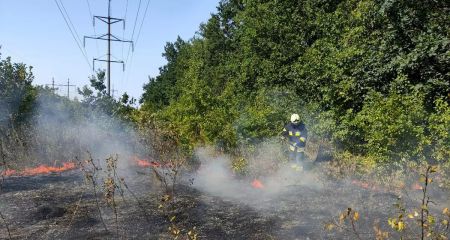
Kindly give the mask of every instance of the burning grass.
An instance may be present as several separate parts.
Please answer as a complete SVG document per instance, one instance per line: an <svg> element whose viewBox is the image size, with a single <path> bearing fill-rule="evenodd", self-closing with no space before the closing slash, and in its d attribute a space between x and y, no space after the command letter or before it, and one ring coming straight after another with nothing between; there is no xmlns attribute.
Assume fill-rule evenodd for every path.
<svg viewBox="0 0 450 240"><path fill-rule="evenodd" d="M1 174L6 177L17 176L30 176L47 174L54 173L60 173L62 172L71 170L76 169L76 164L72 162L65 162L67 163L63 163L61 167L54 166L40 165L36 167L32 168L24 168L23 170L19 170L7 169Z"/></svg>
<svg viewBox="0 0 450 240"><path fill-rule="evenodd" d="M137 173L150 166L133 165L133 174L126 175L122 180L120 172L114 173L115 164L108 164L113 168L100 167L99 160L94 160L95 167L88 163L92 168L86 174L79 170L64 172L56 175L19 176L5 179L5 187L0 197L0 210L9 224L12 238L54 239L105 238L194 239L356 239L355 230L361 239L371 239L381 236L391 228L386 220L394 216L398 217L396 208L390 207L398 202L398 195L387 189L356 186L349 180L313 180L323 182L320 188L307 181L307 175L318 175L322 170L318 167L308 172L296 172L299 181L292 185L289 181L282 187L273 184L268 178L254 179L226 179L222 178L215 187L229 190L236 195L227 195L202 188L195 182L202 180L196 178L193 185L187 180L193 177L188 174L181 178L181 184L177 184L176 195L167 195L166 191L161 190L148 174ZM324 231L323 226L335 215L339 216L334 223L341 224L332 231ZM204 173L220 174L220 168L209 168L202 166ZM0 233L0 238L9 238L5 227ZM430 205L429 212L436 215L438 207ZM415 204L413 195L409 198L405 195L403 199ZM95 181L96 186L86 180L83 185L83 176ZM236 189L230 188L229 183L236 184ZM398 233L390 233L390 237L398 236ZM374 224L373 219L378 219L378 223ZM347 211L350 205L351 211Z"/></svg>
<svg viewBox="0 0 450 240"><path fill-rule="evenodd" d="M267 161L262 166L264 170L253 171L257 162L241 163L248 167L245 174L237 174L228 156L200 150L197 155L202 165L199 169L189 172L186 167L188 160L177 153L155 155L154 158L132 157L125 164L121 164L117 156L106 159L96 159L90 158L75 165L79 170L62 171L72 169L70 165L55 166L47 169L61 171L56 174L47 174L58 171L41 172L37 171L38 175L23 174L27 169L5 179L5 187L0 195L0 211L3 221L8 226L0 230L0 238L28 238L39 239L84 238L209 239L368 239L379 238L392 229L387 219L396 218L395 226L399 225L398 208L392 208L400 196L409 205L420 203L420 195L424 184L414 190L410 187L414 182L399 184L401 178L360 177L356 176L335 178L328 171L329 163L315 164L305 167L305 171L295 171L283 162L258 155L258 161ZM448 198L448 191L436 198L432 189L428 189L429 197L439 203ZM429 205L430 215L437 216L443 205ZM334 231L326 231L322 228L336 215ZM436 186L440 184L440 177L436 177ZM389 186L386 179L395 179ZM125 171L120 170L120 166L128 166ZM166 142L157 147L164 149ZM396 237L398 233L388 235Z"/></svg>

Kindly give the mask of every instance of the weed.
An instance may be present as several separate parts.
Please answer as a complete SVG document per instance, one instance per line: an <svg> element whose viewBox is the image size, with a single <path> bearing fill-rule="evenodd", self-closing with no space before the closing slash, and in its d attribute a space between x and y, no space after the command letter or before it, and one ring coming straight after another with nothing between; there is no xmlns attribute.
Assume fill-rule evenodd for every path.
<svg viewBox="0 0 450 240"><path fill-rule="evenodd" d="M168 232L174 239L179 239L181 238L189 240L198 240L198 232L195 226L191 228L187 229L184 228L177 223L177 216L176 212L179 210L176 205L175 199L171 195L165 194L160 199L160 204L158 208L160 209L162 213L167 219L169 223Z"/></svg>
<svg viewBox="0 0 450 240"><path fill-rule="evenodd" d="M185 151L180 148L180 141L176 133L169 131L164 131L152 125L141 130L141 134L143 134L143 138L144 144L142 145L150 146L147 151L152 153L152 159L159 163L157 167L152 167L152 171L157 180L160 182L166 194L175 195L176 187L177 182L182 170L186 167L188 159Z"/></svg>
<svg viewBox="0 0 450 240"><path fill-rule="evenodd" d="M104 228L107 232L109 231L105 223L100 206L100 203L98 197L98 182L97 184L98 172L102 169L94 163L94 160L89 152L88 151L88 156L87 160L83 161L79 161L79 166L81 170L84 174L86 182L93 185L92 186L94 191L94 196L97 210L101 221Z"/></svg>
<svg viewBox="0 0 450 240"><path fill-rule="evenodd" d="M119 235L118 214L117 210L116 193L117 189L120 195L124 198L124 194L123 189L121 183L125 181L117 175L117 168L118 156L116 155L115 157L111 156L106 159L106 176L103 181L103 190L104 198L107 204L113 211L115 219L116 231L118 237Z"/></svg>
<svg viewBox="0 0 450 240"><path fill-rule="evenodd" d="M356 225L360 218L360 216L359 212L351 208L347 208L346 210L340 213L337 219L334 219L324 225L325 229L329 231L333 230L335 228L349 232L351 232L356 238L361 240L362 239ZM350 225L350 227L347 226Z"/></svg>
<svg viewBox="0 0 450 240"><path fill-rule="evenodd" d="M431 198L429 191L430 186L433 182L432 175L438 172L438 166L427 166L424 173L420 174L420 180L422 193L420 201L420 207L410 209L406 207L402 198L398 197L397 202L393 205L397 211L396 217L390 217L387 221L392 230L400 234L400 239L409 239L418 237L422 240L432 238L430 239L447 240L450 232L450 212L449 208L444 208L441 215L432 214L430 210L431 204L435 204ZM363 239L360 237L364 234L359 231L356 224L360 218L359 212L349 208L340 214L338 218L330 221L324 225L325 229L330 231L336 228L352 232L357 239ZM380 240L387 239L392 235L389 231L385 231L380 228L378 223L376 222L373 227L375 235L375 239Z"/></svg>

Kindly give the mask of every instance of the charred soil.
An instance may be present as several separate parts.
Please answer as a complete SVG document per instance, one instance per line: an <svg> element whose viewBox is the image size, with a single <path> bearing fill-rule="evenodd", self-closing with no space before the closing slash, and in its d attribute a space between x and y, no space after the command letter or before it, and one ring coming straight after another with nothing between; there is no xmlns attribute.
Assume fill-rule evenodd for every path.
<svg viewBox="0 0 450 240"><path fill-rule="evenodd" d="M225 197L199 190L187 182L177 185L176 197L171 200L170 207L165 210L161 207L161 189L153 183L148 174L135 174L127 177L129 188L122 196L117 196L117 221L116 223L113 210L101 200L99 208L95 201L102 198L101 192L96 194L85 181L81 172L77 170L51 175L11 177L5 179L0 197L0 211L5 219L0 225L0 239L9 239L6 224L9 228L12 239L173 239L168 227L175 223L184 239L187 239L187 232L195 228L198 239L355 239L355 235L348 229L342 229L330 232L324 231L324 224L349 206L359 210L362 220L358 223L357 230L362 238L373 238L373 220L379 219L380 226L388 228L386 219L396 211L390 207L397 201L397 195L391 192L374 191L352 187L343 182L330 182L319 187L313 187L306 185L289 185L275 195L265 193L263 189L253 189L245 193L245 197Z"/></svg>

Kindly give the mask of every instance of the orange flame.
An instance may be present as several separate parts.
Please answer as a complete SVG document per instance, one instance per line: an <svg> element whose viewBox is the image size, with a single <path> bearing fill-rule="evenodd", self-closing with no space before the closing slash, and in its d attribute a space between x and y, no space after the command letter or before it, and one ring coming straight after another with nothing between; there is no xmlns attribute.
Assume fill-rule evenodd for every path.
<svg viewBox="0 0 450 240"><path fill-rule="evenodd" d="M67 163L63 163L63 167L53 167L45 165L39 165L38 167L34 168L25 168L24 170L20 171L13 170L9 169L6 169L3 173L4 176L30 176L47 174L51 173L62 172L70 170L77 168L76 167L75 163L69 162Z"/></svg>
<svg viewBox="0 0 450 240"><path fill-rule="evenodd" d="M152 162L145 160L140 160L140 159L136 161L138 166L143 167L160 167L160 164L152 161Z"/></svg>
<svg viewBox="0 0 450 240"><path fill-rule="evenodd" d="M415 182L412 186L412 189L415 190L422 190L423 188L420 184L416 183Z"/></svg>
<svg viewBox="0 0 450 240"><path fill-rule="evenodd" d="M352 180L352 184L364 189L375 191L382 191L385 190L381 187L373 184L372 185L367 182L365 182L357 180Z"/></svg>
<svg viewBox="0 0 450 240"><path fill-rule="evenodd" d="M365 189L369 189L369 184L367 183L355 180L353 180L352 183L353 184L360 187Z"/></svg>
<svg viewBox="0 0 450 240"><path fill-rule="evenodd" d="M154 161L150 161L146 159L141 159L136 156L133 156L134 160L139 167L159 167L162 165Z"/></svg>
<svg viewBox="0 0 450 240"><path fill-rule="evenodd" d="M251 182L252 187L259 189L260 189L264 188L264 186L259 180L255 179L256 180L253 180L252 184Z"/></svg>
<svg viewBox="0 0 450 240"><path fill-rule="evenodd" d="M8 169L5 170L3 175L6 176L10 176L16 174L16 170Z"/></svg>

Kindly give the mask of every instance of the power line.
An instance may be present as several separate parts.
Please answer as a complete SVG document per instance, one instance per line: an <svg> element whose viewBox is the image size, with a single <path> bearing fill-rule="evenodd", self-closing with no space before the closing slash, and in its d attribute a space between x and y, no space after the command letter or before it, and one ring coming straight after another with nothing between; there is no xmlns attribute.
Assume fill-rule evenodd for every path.
<svg viewBox="0 0 450 240"><path fill-rule="evenodd" d="M141 1L143 0L140 0L139 3L137 12L133 28L131 39L133 39L135 31L135 29L136 25L140 10L141 5Z"/></svg>
<svg viewBox="0 0 450 240"><path fill-rule="evenodd" d="M131 38L131 40L133 40L136 26L140 10L141 4L141 0L139 2L137 13L136 15L134 24L132 33ZM128 63L128 61L130 53L130 47L128 50L127 57L125 61L125 63Z"/></svg>
<svg viewBox="0 0 450 240"><path fill-rule="evenodd" d="M91 18L93 19L93 16L90 5L89 0L86 0L88 8L89 13ZM97 55L99 55L99 49L97 41L96 44ZM94 22L92 26L94 33L94 35L97 35L94 25Z"/></svg>
<svg viewBox="0 0 450 240"><path fill-rule="evenodd" d="M147 13L148 8L150 3L150 0L148 0L147 3L143 18L141 22L136 40L134 42L134 46L136 49L137 43L139 39L143 24L145 20ZM127 81L128 81L132 66L134 54L134 51L131 56L131 60L129 65L129 69L130 69L127 74Z"/></svg>
<svg viewBox="0 0 450 240"><path fill-rule="evenodd" d="M128 5L129 1L127 0L126 2L125 13L123 19L124 17L124 22L126 22L126 18L128 10ZM124 45L122 42L122 58L124 58L123 52L124 54ZM125 31L123 31L122 38L123 40L125 36Z"/></svg>
<svg viewBox="0 0 450 240"><path fill-rule="evenodd" d="M128 5L129 1L127 0L126 3L124 18L125 20L123 21L126 21L127 14L128 12ZM124 44L122 44L122 59L124 59ZM121 76L122 82L125 76L125 71L122 72L122 78ZM122 38L123 40L125 37L125 31L123 31Z"/></svg>
<svg viewBox="0 0 450 240"><path fill-rule="evenodd" d="M133 41L129 40L124 40L119 38L115 36L111 33L111 25L115 23L122 22L125 29L125 24L124 19L117 18L111 17L111 0L108 0L108 17L98 16L93 16L93 20L95 25L95 18L107 24L108 28L108 32L100 36L84 36L84 40L83 43L85 44L86 38L90 39L101 40L105 40L108 42L107 53L107 59L93 58L93 67L95 67L95 61L107 62L107 90L108 96L111 96L110 92L111 82L111 68L110 63L122 63L124 72L125 64L123 61L119 61L111 60L111 41L120 42L125 42L130 43L133 50L134 48Z"/></svg>
<svg viewBox="0 0 450 240"><path fill-rule="evenodd" d="M76 85L72 85L70 84L70 80L68 77L67 84L55 84L54 79L53 77L52 79L52 83L50 84L45 84L46 86L50 85L52 86L51 90L52 90L54 94L56 89L57 90L59 89L54 87L56 86L63 87L67 87L67 98L70 98L70 87L76 87Z"/></svg>
<svg viewBox="0 0 450 240"><path fill-rule="evenodd" d="M71 20L70 16L66 10L66 9L62 1L63 0L59 0L59 1L64 12L67 17L67 18L69 22L72 27L77 38L79 43L81 44L81 40L79 36L78 32L77 32L75 27ZM88 55L87 52L85 48L81 49L83 50L87 58Z"/></svg>
<svg viewBox="0 0 450 240"><path fill-rule="evenodd" d="M68 28L71 34L79 49L83 55L90 69L92 68L91 64L90 64L88 59L85 53L82 49L79 42L77 40L63 12L57 1L58 0L54 0Z"/></svg>
<svg viewBox="0 0 450 240"><path fill-rule="evenodd" d="M135 43L135 48L136 46L138 41L142 28L144 22L146 17L147 11L149 6L150 0L148 0L144 14L144 16L141 23L138 33Z"/></svg>
<svg viewBox="0 0 450 240"><path fill-rule="evenodd" d="M60 0L59 0L59 4L60 3L62 8L64 12L67 17L69 23L74 31L75 35L76 36L79 43L81 43L81 39L80 39L75 27L72 22L70 17L62 1Z"/></svg>

